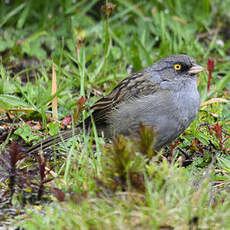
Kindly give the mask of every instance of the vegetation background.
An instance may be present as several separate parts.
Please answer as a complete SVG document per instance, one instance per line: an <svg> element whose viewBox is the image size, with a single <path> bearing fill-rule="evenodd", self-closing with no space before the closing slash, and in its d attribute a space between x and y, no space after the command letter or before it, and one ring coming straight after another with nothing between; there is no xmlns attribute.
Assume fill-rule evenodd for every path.
<svg viewBox="0 0 230 230"><path fill-rule="evenodd" d="M0 4L0 110L1 114L0 191L0 224L6 229L76 229L230 229L230 201L229 194L230 172L230 103L230 21L229 0L142 0L115 0L111 1L93 0L52 0L48 1L18 0L2 0ZM53 135L90 115L88 108L100 97L106 94L121 80L131 72L140 70L150 65L160 58L177 53L183 53L193 57L200 64L208 67L209 73L200 74L198 81L202 103L199 116L184 133L171 145L156 153L151 148L154 135L152 129L140 128L141 141L119 137L111 144L105 146L105 140L98 137L95 130L90 134L83 133L67 143L63 143L54 151L31 156L22 154L26 147L49 135Z"/></svg>

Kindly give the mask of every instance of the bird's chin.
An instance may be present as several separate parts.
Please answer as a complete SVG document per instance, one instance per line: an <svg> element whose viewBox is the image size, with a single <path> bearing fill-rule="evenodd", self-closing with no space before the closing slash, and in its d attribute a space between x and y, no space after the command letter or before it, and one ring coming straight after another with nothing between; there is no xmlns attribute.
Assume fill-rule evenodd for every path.
<svg viewBox="0 0 230 230"><path fill-rule="evenodd" d="M176 78L174 78L174 81L178 83L182 81L191 80L197 79L197 74L191 74L193 75L189 74L185 74L187 75L180 76Z"/></svg>
<svg viewBox="0 0 230 230"><path fill-rule="evenodd" d="M187 77L190 78L194 79L197 78L197 74L188 74Z"/></svg>

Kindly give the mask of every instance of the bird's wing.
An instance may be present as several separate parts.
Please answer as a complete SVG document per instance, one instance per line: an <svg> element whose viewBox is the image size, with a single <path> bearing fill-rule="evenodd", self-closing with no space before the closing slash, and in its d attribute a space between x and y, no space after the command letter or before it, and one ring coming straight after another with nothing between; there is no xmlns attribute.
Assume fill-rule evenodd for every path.
<svg viewBox="0 0 230 230"><path fill-rule="evenodd" d="M160 87L158 83L153 82L151 79L148 75L148 73L144 72L141 71L134 74L120 82L112 91L111 93L97 101L91 108L93 112L92 115L96 124L98 124L106 122L106 117L110 115L108 114L114 110L112 109L116 109L118 105L125 101L143 96L148 96L146 95L152 94L157 91L158 88Z"/></svg>

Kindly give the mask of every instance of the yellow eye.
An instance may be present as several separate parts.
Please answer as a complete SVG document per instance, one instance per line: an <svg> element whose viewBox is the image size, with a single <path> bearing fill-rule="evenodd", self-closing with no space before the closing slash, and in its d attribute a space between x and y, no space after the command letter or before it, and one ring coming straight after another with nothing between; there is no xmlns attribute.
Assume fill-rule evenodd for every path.
<svg viewBox="0 0 230 230"><path fill-rule="evenodd" d="M174 67L174 69L178 71L179 70L181 69L181 65L179 64L175 64Z"/></svg>

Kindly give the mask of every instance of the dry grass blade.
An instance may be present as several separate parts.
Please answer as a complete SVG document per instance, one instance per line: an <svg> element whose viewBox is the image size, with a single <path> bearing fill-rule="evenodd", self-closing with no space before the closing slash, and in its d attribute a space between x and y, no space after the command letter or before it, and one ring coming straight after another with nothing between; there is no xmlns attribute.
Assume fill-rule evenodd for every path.
<svg viewBox="0 0 230 230"><path fill-rule="evenodd" d="M56 93L57 89L57 81L55 68L54 66L54 62L52 62L52 95L54 95ZM56 121L58 120L58 116L57 101L57 96L55 96L52 101L52 112L54 120Z"/></svg>
<svg viewBox="0 0 230 230"><path fill-rule="evenodd" d="M206 106L210 104L217 103L229 103L230 101L226 99L222 98L213 98L211 99L206 101L199 106L202 107Z"/></svg>

